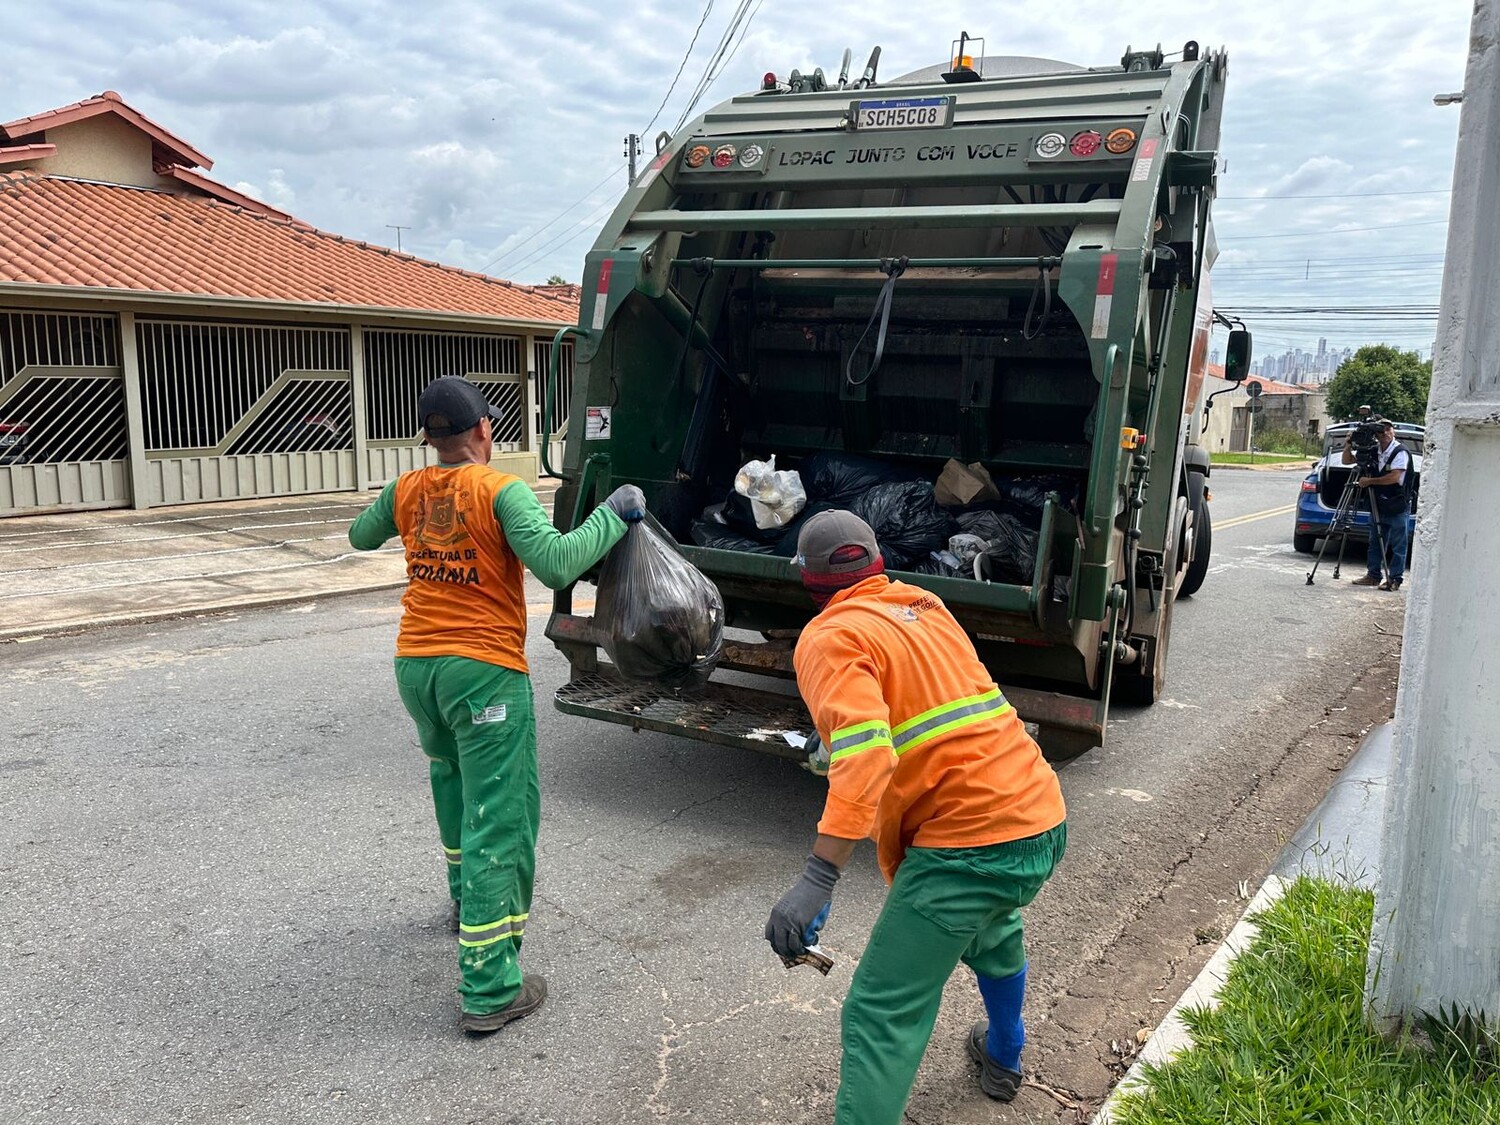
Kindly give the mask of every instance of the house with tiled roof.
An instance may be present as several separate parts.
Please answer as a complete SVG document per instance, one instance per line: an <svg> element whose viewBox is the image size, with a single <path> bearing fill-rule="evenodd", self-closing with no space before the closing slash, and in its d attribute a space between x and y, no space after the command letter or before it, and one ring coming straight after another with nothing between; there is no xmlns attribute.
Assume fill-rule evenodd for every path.
<svg viewBox="0 0 1500 1125"><path fill-rule="evenodd" d="M1310 450L1317 445L1331 420L1326 409L1326 389L1321 385L1292 384L1253 375L1242 384L1225 381L1223 365L1209 363L1205 382L1205 397L1218 391L1203 429L1202 444L1212 452L1247 452L1268 430L1293 431L1307 439ZM1253 397L1249 392L1251 383L1258 384L1259 393Z"/></svg>
<svg viewBox="0 0 1500 1125"><path fill-rule="evenodd" d="M0 515L45 509L159 504L375 486L432 456L420 442L414 405L421 386L444 374L463 374L481 384L510 420L497 436L497 461L532 480L536 474L538 370L545 372L557 330L578 320L577 287L519 285L331 234L209 177L211 159L108 91L95 97L0 124Z"/></svg>

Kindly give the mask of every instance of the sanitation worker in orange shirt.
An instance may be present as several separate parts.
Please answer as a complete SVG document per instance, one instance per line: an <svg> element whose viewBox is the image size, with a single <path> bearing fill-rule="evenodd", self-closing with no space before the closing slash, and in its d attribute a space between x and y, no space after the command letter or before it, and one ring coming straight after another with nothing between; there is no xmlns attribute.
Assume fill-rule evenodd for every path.
<svg viewBox="0 0 1500 1125"><path fill-rule="evenodd" d="M1065 808L1056 776L977 657L973 645L939 598L920 588L887 579L872 530L850 512L832 511L810 518L798 537L802 581L821 610L799 637L794 660L798 684L827 752L829 793L804 875L773 908L765 935L779 954L796 957L814 942L828 914L835 884L858 839L873 837L890 892L854 975L842 1014L843 1054L835 1120L841 1125L898 1124L934 1025L944 984L960 960L973 969L989 1018L973 1026L966 1043L985 1094L1002 1101L1013 1099L1021 1083L1022 1011L1026 974L1020 909L1031 902L1063 854L1066 841Z"/></svg>
<svg viewBox="0 0 1500 1125"><path fill-rule="evenodd" d="M430 762L431 787L459 936L461 1029L485 1035L538 1009L547 994L542 976L522 973L517 962L529 913L540 807L533 700L524 649L527 621L523 564L550 588L564 587L601 558L625 533L628 520L644 517L644 495L632 484L618 489L573 532L559 534L524 481L490 468L493 422L501 417L472 383L450 375L428 384L418 400L420 423L441 464L404 473L385 487L376 501L354 521L348 536L356 549L374 550L399 533L406 550L408 581L394 664L399 691Z"/></svg>

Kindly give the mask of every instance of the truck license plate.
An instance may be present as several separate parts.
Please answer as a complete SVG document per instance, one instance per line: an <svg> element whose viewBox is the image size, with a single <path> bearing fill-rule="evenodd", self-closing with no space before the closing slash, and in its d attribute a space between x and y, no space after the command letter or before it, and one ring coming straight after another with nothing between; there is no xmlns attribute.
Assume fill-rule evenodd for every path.
<svg viewBox="0 0 1500 1125"><path fill-rule="evenodd" d="M854 103L853 110L854 128L859 131L890 129L939 128L950 124L953 103L951 98L943 96L917 98L865 100Z"/></svg>

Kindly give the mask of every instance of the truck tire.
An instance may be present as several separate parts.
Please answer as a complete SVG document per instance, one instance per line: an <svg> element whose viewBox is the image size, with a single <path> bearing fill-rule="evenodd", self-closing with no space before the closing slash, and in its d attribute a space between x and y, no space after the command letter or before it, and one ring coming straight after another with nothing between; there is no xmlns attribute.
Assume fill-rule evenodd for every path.
<svg viewBox="0 0 1500 1125"><path fill-rule="evenodd" d="M1197 592L1205 579L1209 564L1212 540L1211 518L1208 503L1200 501L1194 511L1195 540L1194 557L1185 574L1182 583L1177 592L1179 597L1189 597Z"/></svg>

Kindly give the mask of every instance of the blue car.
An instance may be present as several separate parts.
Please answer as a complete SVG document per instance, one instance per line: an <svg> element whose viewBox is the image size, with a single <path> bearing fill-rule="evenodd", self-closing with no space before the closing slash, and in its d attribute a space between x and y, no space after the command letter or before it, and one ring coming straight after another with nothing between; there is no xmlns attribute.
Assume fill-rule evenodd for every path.
<svg viewBox="0 0 1500 1125"><path fill-rule="evenodd" d="M1293 546L1297 552L1311 553L1317 550L1319 540L1329 535L1335 511L1354 467L1341 464L1341 453L1344 442L1355 427L1354 422L1328 426L1325 437L1324 454L1301 483L1295 515ZM1424 427L1405 423L1395 423L1395 438L1409 450L1412 461L1411 511L1408 517L1408 544L1414 543L1417 497L1419 488L1425 433ZM1364 545L1369 536L1369 515L1367 510L1356 510L1348 530L1348 540Z"/></svg>

